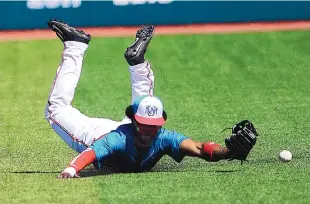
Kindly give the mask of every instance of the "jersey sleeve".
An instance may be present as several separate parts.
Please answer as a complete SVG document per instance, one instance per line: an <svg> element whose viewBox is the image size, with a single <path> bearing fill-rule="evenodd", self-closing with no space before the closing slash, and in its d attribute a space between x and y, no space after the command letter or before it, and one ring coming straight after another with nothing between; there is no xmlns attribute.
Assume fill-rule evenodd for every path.
<svg viewBox="0 0 310 204"><path fill-rule="evenodd" d="M162 144L165 151L165 152L177 162L181 162L182 160L185 156L185 154L180 151L180 145L185 139L189 139L189 137L175 131L165 130L163 134L163 139Z"/></svg>
<svg viewBox="0 0 310 204"><path fill-rule="evenodd" d="M125 138L120 133L116 131L113 131L95 141L90 147L95 153L96 155L96 159L98 162L99 163L104 159L109 156L119 151L122 151L125 147Z"/></svg>

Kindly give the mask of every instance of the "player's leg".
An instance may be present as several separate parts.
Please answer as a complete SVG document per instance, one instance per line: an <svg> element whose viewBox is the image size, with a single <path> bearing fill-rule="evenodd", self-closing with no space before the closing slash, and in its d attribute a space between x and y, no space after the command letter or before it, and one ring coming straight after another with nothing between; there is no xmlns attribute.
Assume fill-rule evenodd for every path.
<svg viewBox="0 0 310 204"><path fill-rule="evenodd" d="M77 84L79 80L82 68L82 64L85 52L87 49L91 36L80 31L62 22L56 20L52 20L47 23L57 35L64 43L64 48L62 56L62 61L57 71L45 111L46 118L56 133L72 148L78 152L82 151L89 145L89 141L87 141L87 132L89 128L89 118L76 109L71 106Z"/></svg>
<svg viewBox="0 0 310 204"><path fill-rule="evenodd" d="M129 69L132 85L132 103L137 96L146 95L153 95L154 91L154 83L155 77L149 61L145 60L144 56L148 46L151 40L154 33L154 25L143 26L143 27L137 31L136 36L134 43L130 45L127 49L125 53L125 58L129 65Z"/></svg>

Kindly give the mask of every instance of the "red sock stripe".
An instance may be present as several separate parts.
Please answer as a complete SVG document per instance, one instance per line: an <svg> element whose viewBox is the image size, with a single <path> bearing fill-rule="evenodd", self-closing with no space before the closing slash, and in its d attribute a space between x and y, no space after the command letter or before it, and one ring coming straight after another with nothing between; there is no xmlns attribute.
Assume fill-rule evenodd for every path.
<svg viewBox="0 0 310 204"><path fill-rule="evenodd" d="M48 118L52 121L58 126L65 132L66 132L69 137L71 137L72 140L82 144L83 145L87 147L88 147L88 145L82 141L75 137L74 136L73 134L69 133L70 132L66 129L59 123L53 118L51 116ZM66 48L65 42L64 44L64 49L62 53L62 60L57 70L55 78L50 92L48 100L49 100L53 91L57 80L60 72L61 72L62 67L64 60L64 51ZM51 114L53 113L47 108L47 111Z"/></svg>
<svg viewBox="0 0 310 204"><path fill-rule="evenodd" d="M149 72L148 71L147 78L149 79L150 83L149 95L152 95L152 92L151 94L153 87L153 82L150 77L151 71L151 67L149 66L151 66L149 62L147 62L147 66L146 66Z"/></svg>
<svg viewBox="0 0 310 204"><path fill-rule="evenodd" d="M64 50L66 49L66 45L64 43L64 49L62 53L62 60L58 68L59 68L59 70L57 69L55 78L50 92L48 99L49 100L52 93L54 89L56 82L57 79L62 68L62 67L64 60Z"/></svg>

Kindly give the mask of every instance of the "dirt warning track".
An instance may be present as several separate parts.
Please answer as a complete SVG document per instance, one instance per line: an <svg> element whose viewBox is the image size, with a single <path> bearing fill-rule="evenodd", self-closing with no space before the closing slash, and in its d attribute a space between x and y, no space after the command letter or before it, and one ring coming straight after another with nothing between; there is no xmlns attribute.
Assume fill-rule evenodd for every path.
<svg viewBox="0 0 310 204"><path fill-rule="evenodd" d="M186 25L164 26L156 26L156 34L159 35L189 34L221 33L256 32L282 31L289 30L310 30L310 21L295 21L293 22L266 22L244 23L210 24L198 24ZM58 37L49 29L44 29L42 30L34 30L12 31L0 31L0 41L10 41L25 40L48 39L54 39ZM85 32L90 34L94 37L112 37L127 36L131 36L135 34L138 27L102 27L86 28L82 28Z"/></svg>

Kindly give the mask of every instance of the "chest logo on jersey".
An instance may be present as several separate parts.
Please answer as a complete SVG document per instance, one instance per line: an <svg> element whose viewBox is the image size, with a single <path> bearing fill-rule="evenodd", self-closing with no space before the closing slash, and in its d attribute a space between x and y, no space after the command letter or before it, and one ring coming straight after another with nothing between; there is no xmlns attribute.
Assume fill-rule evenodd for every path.
<svg viewBox="0 0 310 204"><path fill-rule="evenodd" d="M158 107L154 106L148 106L150 105L146 106L145 113L149 116L154 116L156 114L157 116Z"/></svg>

